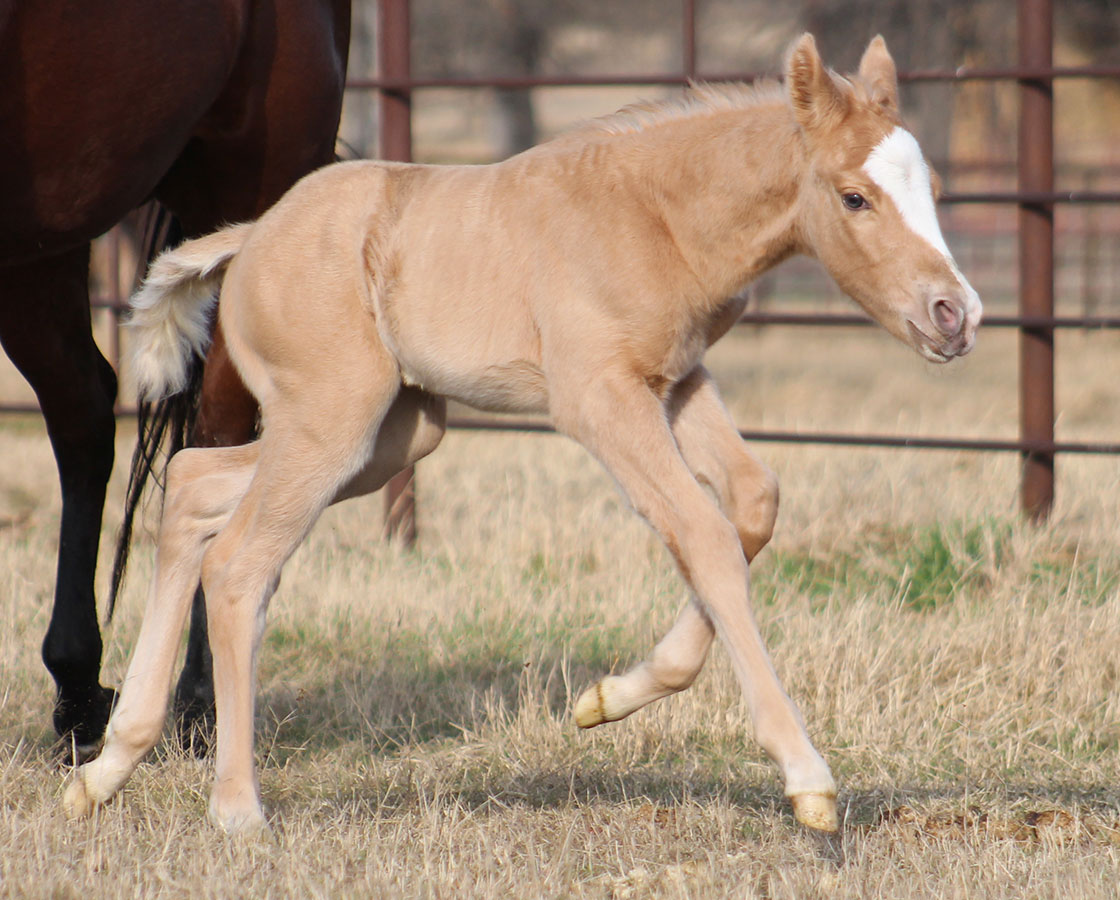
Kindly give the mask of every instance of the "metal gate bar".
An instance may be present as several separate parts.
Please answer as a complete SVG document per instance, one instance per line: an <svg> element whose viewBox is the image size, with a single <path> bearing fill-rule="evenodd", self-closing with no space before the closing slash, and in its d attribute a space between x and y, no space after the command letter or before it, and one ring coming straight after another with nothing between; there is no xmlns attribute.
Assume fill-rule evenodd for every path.
<svg viewBox="0 0 1120 900"><path fill-rule="evenodd" d="M1019 203L1019 292L1022 317L1052 318L1054 310L1054 208L1052 202L1037 202L1025 195L1036 192L1044 196L1053 191L1054 175L1053 144L1053 85L1049 79L1022 78L1020 82L1020 106L1018 151L1019 189L1024 194ZM1020 434L1023 441L1044 445L1053 443L1055 407L1054 392L1054 332L1052 324L1024 326L1020 331ZM1052 64L1052 0L1018 0L1019 61L1022 66L1044 68ZM1021 501L1025 513L1034 520L1046 519L1054 503L1054 452L1028 449L1023 454Z"/></svg>
<svg viewBox="0 0 1120 900"><path fill-rule="evenodd" d="M408 83L411 69L410 54L410 9L408 0L381 0L378 10L378 64L382 75ZM381 159L410 162L412 157L411 112L411 93L407 86L397 90L381 89L379 101L381 124L379 135ZM415 543L417 535L416 514L415 469L411 465L388 481L385 487L385 535L410 546Z"/></svg>
<svg viewBox="0 0 1120 900"><path fill-rule="evenodd" d="M1120 192L1055 191L1053 183L1053 81L1059 78L1120 77L1120 66L1053 67L1052 63L1053 17L1051 0L1018 0L1019 58L1017 67L931 70L899 74L902 81L1019 80L1021 97L1018 192L961 193L943 198L945 203L1013 203L1019 205L1020 316L988 317L985 325L1020 329L1020 440L1014 441L976 439L768 432L742 432L748 439L876 446L1020 452L1025 463L1020 495L1025 512L1035 519L1044 519L1052 508L1054 492L1054 457L1056 453L1120 453L1120 444L1054 442L1053 330L1060 327L1114 328L1120 325L1120 317L1054 317L1054 205L1058 203L1119 203ZM696 78L695 11L693 0L682 3L682 73L677 74L565 77L449 78L414 79L383 64L379 78L351 81L352 87L404 93L427 87L482 87L507 89L583 85L661 85L686 83ZM745 315L741 321L762 324L864 325L865 317L792 314L757 313ZM461 417L450 420L451 427L545 431L549 426L528 419L487 419ZM754 73L706 77L710 80L754 80ZM407 7L407 0L382 0L382 15L387 7ZM392 127L409 127L403 120Z"/></svg>
<svg viewBox="0 0 1120 900"><path fill-rule="evenodd" d="M944 204L1014 204L1019 207L1020 313L1015 316L986 316L983 327L1012 327L1020 330L1020 438L1009 440L880 435L743 431L749 440L1021 453L1025 462L1021 493L1024 510L1034 518L1045 518L1053 504L1055 455L1065 453L1120 454L1120 444L1105 442L1062 442L1054 440L1053 334L1057 328L1110 329L1120 327L1120 316L1054 316L1054 207L1058 204L1120 204L1120 191L1056 191L1053 182L1053 82L1062 78L1120 78L1120 65L1056 66L1052 64L1053 22L1052 0L1018 0L1019 57L1017 66L921 70L898 73L902 82L1018 80L1021 98L1017 191L953 193L940 198ZM380 152L383 159L411 160L411 99L413 91L428 88L468 88L521 89L568 86L683 85L693 80L755 80L761 73L697 73L695 2L682 0L682 72L676 73L564 76L412 78L409 56L410 24L408 0L380 0L378 12L379 76L348 81L349 89L378 91L381 117ZM408 542L415 540L415 474L409 469L387 486L387 530ZM856 314L754 312L743 315L740 323L861 327L872 323L867 317ZM450 427L496 430L551 431L547 424L527 419L460 417L450 419ZM118 314L124 306L115 286L108 297L94 298L91 306ZM0 405L0 412L39 412L35 403ZM114 327L109 352L115 359L119 345ZM111 255L120 256L115 244L110 245Z"/></svg>
<svg viewBox="0 0 1120 900"><path fill-rule="evenodd" d="M756 430L739 430L740 436L747 441L942 450L963 450L993 452L1097 454L1120 454L1120 443L1098 442L1066 442L980 438L855 434L845 433ZM519 431L539 433L555 433L548 421L533 418L466 416L453 416L448 418L448 427L466 430L495 431Z"/></svg>

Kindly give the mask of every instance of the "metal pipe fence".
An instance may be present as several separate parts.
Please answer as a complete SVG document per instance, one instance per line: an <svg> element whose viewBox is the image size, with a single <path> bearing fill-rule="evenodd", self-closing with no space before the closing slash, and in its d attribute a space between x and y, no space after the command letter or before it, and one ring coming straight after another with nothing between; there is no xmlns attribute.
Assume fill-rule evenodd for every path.
<svg viewBox="0 0 1120 900"><path fill-rule="evenodd" d="M1044 519L1053 507L1055 455L1061 454L1118 454L1120 442L1058 442L1054 436L1054 332L1068 328L1113 329L1120 327L1120 316L1056 316L1054 310L1054 209L1061 204L1120 205L1120 191L1056 190L1054 184L1054 82L1063 79L1120 79L1120 66L1087 65L1055 67L1052 62L1053 30L1052 0L1018 0L1018 65L1007 67L977 67L899 72L902 82L1014 81L1019 85L1020 107L1016 190L949 193L940 198L942 204L1014 205L1018 208L1019 315L986 315L984 328L1013 328L1019 330L1019 439L1013 440L846 433L741 432L747 440L863 446L1020 453L1023 461L1021 500L1024 511L1034 519ZM412 77L410 55L410 12L408 0L381 0L378 9L378 77L348 80L348 90L377 92L380 121L380 157L404 162L412 159L412 100L414 92L435 88L476 89L530 89L546 87L673 86L696 80L755 80L761 73L697 71L695 0L681 0L682 71L639 74L491 77ZM386 488L387 532L409 543L415 539L415 474L411 469L395 477ZM860 314L795 313L752 311L739 321L751 325L861 327L872 322ZM449 427L488 430L548 431L550 427L537 420L508 417L459 416L450 418ZM115 335L124 300L115 284L109 296L94 298L93 307L108 310L113 318L110 359L116 366L119 343ZM8 405L0 411L34 411L35 405ZM110 252L119 258L119 239Z"/></svg>
<svg viewBox="0 0 1120 900"><path fill-rule="evenodd" d="M985 327L1011 327L1019 330L1020 435L1018 440L946 438L888 435L741 431L747 440L866 446L1019 453L1023 461L1021 500L1024 512L1033 519L1045 519L1053 506L1055 457L1058 453L1120 453L1120 442L1056 442L1054 432L1054 331L1061 328L1120 328L1120 316L1054 316L1054 207L1058 204L1118 204L1120 191L1059 191L1054 188L1053 122L1053 82L1064 78L1120 78L1118 66L1053 67L1053 12L1051 0L1018 0L1018 66L900 72L901 82L1017 81L1020 92L1019 154L1017 164L1018 190L947 194L940 199L943 204L1015 204L1018 208L1020 289L1019 316L986 316ZM410 111L412 92L429 88L525 89L568 86L683 85L702 76L704 80L755 80L759 73L698 73L696 63L696 14L694 0L682 0L682 72L674 73L549 77L411 78L408 54L408 0L383 0L380 9L381 65L378 78L354 80L351 88L377 91L381 98L382 156L402 160L411 159ZM408 471L388 493L389 529L409 541L414 535L414 473ZM757 325L862 325L870 323L864 316L751 312L740 321ZM463 416L450 419L450 427L495 430L548 431L548 425L529 419Z"/></svg>

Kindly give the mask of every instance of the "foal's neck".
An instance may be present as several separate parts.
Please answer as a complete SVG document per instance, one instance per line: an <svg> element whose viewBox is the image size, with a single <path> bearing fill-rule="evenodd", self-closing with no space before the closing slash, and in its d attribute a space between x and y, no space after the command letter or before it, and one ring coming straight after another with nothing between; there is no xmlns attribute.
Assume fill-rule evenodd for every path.
<svg viewBox="0 0 1120 900"><path fill-rule="evenodd" d="M799 250L801 243L797 226L799 185L807 162L789 104L779 98L744 108L705 113L662 123L633 136L650 141L649 152L633 155L638 164L648 168L643 181L648 185L651 207L662 220L709 301L720 301L739 292L753 279Z"/></svg>

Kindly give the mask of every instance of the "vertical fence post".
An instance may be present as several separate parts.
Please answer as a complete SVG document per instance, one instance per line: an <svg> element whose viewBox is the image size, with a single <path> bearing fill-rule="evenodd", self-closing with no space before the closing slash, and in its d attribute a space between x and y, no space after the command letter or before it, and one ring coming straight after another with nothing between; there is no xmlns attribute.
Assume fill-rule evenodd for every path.
<svg viewBox="0 0 1120 900"><path fill-rule="evenodd" d="M697 72L696 37L696 17L695 0L682 0L682 63L684 76L690 80L695 79Z"/></svg>
<svg viewBox="0 0 1120 900"><path fill-rule="evenodd" d="M410 19L409 0L380 0L378 7L378 65L381 78L403 81L410 79ZM379 99L380 125L379 133L380 155L383 159L408 162L412 155L411 118L411 91L406 87L381 89ZM391 478L385 488L386 534L408 546L414 544L417 536L415 510L415 470L411 466Z"/></svg>
<svg viewBox="0 0 1120 900"><path fill-rule="evenodd" d="M1054 204L1021 202L1019 212L1019 239L1020 311L1022 316L1053 317L1054 308ZM1023 441L1054 442L1054 330L1052 326L1023 326L1020 335L1020 431ZM1053 192L1053 84L1050 78L1021 79L1018 154L1019 191ZM1052 64L1052 0L1018 0L1019 66L1026 68L1050 68ZM1048 517L1054 501L1054 452L1029 450L1024 452L1021 498L1024 513L1038 522Z"/></svg>

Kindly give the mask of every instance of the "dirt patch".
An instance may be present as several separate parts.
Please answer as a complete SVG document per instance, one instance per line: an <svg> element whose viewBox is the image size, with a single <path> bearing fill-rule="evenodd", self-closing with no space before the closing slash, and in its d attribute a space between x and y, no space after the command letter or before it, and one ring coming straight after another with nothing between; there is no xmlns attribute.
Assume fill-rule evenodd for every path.
<svg viewBox="0 0 1120 900"><path fill-rule="evenodd" d="M1104 821L1094 812L1053 809L1024 812L1020 815L1006 816L989 812L974 806L961 813L922 813L908 806L903 805L882 811L874 823L855 827L866 832L889 827L901 834L904 840L913 841L929 838L967 841L978 838L989 840L1012 840L1025 843L1048 843L1061 845L1090 844L1120 846L1120 823Z"/></svg>

